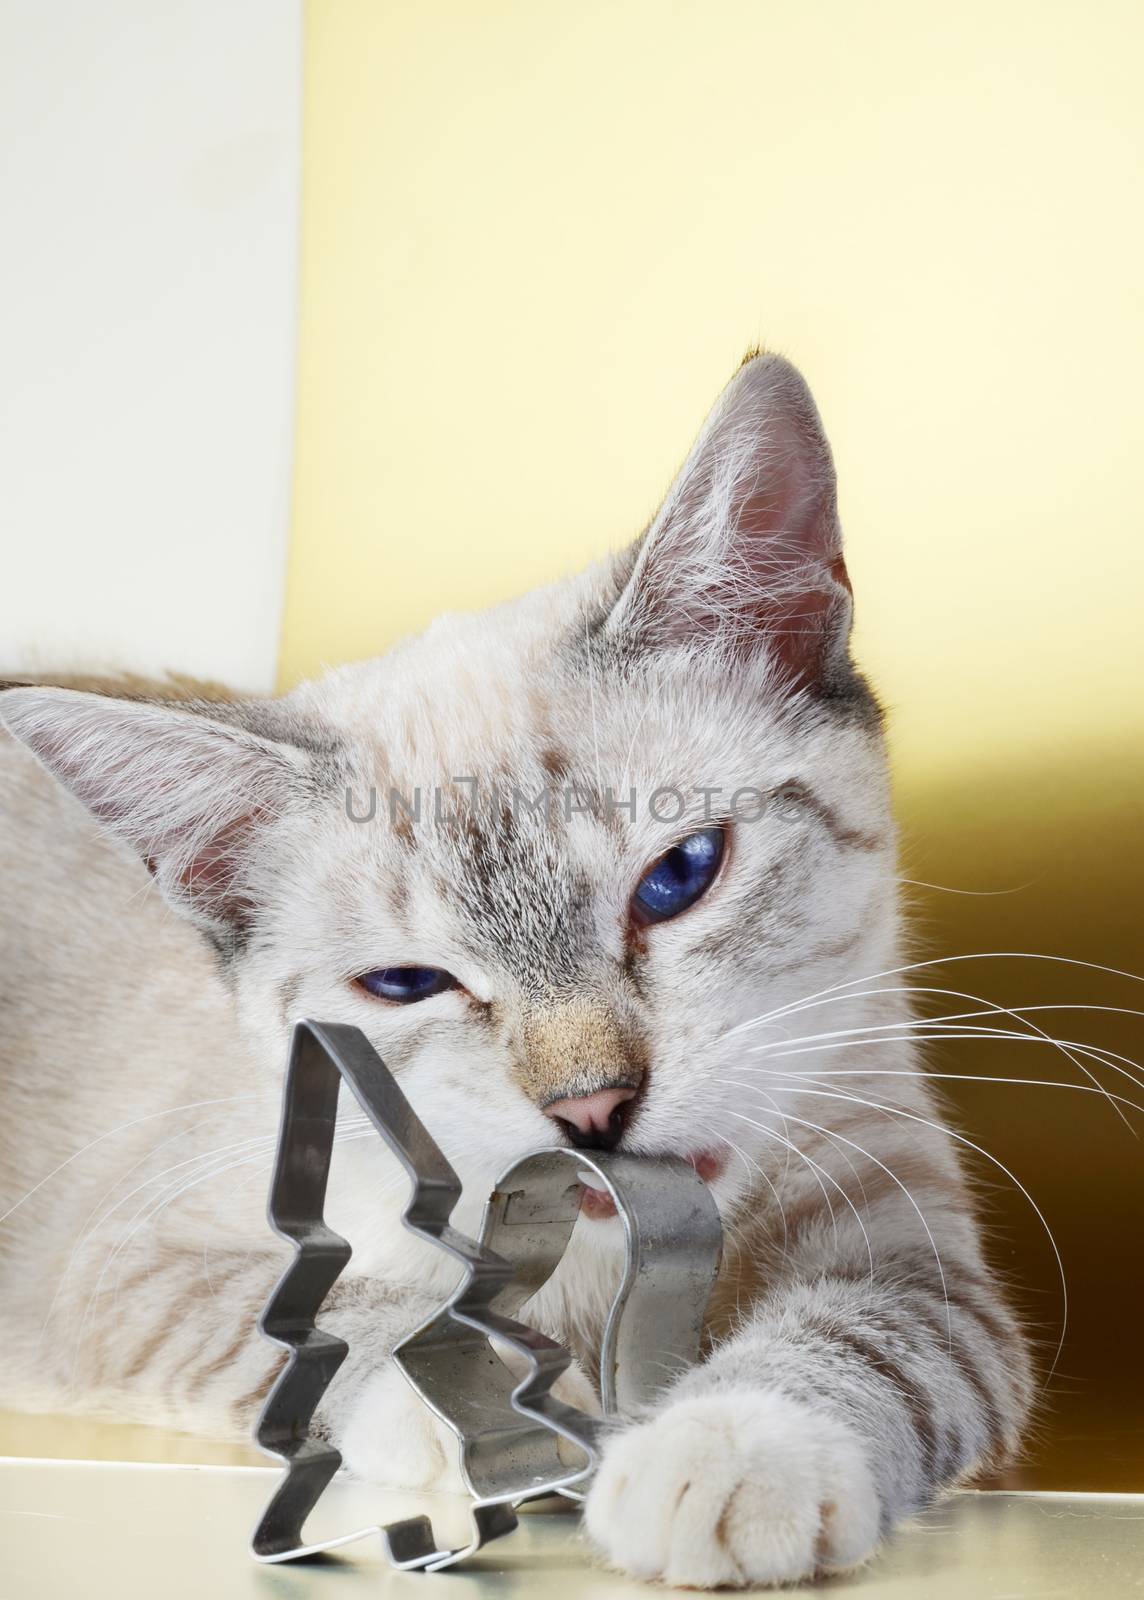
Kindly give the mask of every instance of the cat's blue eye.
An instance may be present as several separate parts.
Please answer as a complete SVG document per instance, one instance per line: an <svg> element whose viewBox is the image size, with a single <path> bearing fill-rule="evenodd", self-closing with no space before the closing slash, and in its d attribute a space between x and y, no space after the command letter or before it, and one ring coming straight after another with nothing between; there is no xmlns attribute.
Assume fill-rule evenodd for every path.
<svg viewBox="0 0 1144 1600"><path fill-rule="evenodd" d="M380 998L401 1003L408 1003L423 1000L457 986L457 980L450 974L440 969L420 966L397 966L371 971L360 975L356 981L368 992Z"/></svg>
<svg viewBox="0 0 1144 1600"><path fill-rule="evenodd" d="M641 880L632 898L632 910L639 921L646 922L662 921L674 917L690 907L705 893L717 874L724 851L725 839L722 828L709 828L691 835L670 850L650 868Z"/></svg>

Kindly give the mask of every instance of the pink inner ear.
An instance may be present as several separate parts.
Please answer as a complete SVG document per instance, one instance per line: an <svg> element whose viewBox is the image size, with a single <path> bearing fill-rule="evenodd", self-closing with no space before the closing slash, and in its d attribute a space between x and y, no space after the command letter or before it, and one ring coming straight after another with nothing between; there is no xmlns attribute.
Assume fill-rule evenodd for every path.
<svg viewBox="0 0 1144 1600"><path fill-rule="evenodd" d="M716 408L662 510L629 585L628 604L620 606L616 624L653 643L717 640L744 660L765 654L777 664L782 681L792 688L825 683L833 654L844 654L849 622L851 589L842 557L832 458L812 399L799 373L779 358L761 357L742 367Z"/></svg>
<svg viewBox="0 0 1144 1600"><path fill-rule="evenodd" d="M781 668L790 687L804 687L821 679L824 651L852 593L841 550L829 456L814 452L805 430L793 416L782 414L770 417L760 433L755 486L741 500L732 541L735 556L752 574L756 599L747 607L754 631ZM751 642L748 637L741 646L749 653Z"/></svg>
<svg viewBox="0 0 1144 1600"><path fill-rule="evenodd" d="M844 564L840 560L829 568L828 586L808 589L805 593L763 602L757 614L757 627L771 658L780 665L784 681L789 688L808 687L822 680L825 655L840 628L844 628L851 590Z"/></svg>
<svg viewBox="0 0 1144 1600"><path fill-rule="evenodd" d="M254 902L241 885L241 863L245 845L261 817L256 810L247 815L234 819L196 849L177 874L177 881L189 900L209 909L212 915L242 929L248 928L253 920Z"/></svg>
<svg viewBox="0 0 1144 1600"><path fill-rule="evenodd" d="M138 853L160 889L183 912L213 928L250 927L254 914L251 866L257 834L296 799L310 792L297 784L309 761L300 745L267 737L241 724L234 706L223 724L189 706L129 701L64 689L15 690L5 695L3 720L112 834Z"/></svg>

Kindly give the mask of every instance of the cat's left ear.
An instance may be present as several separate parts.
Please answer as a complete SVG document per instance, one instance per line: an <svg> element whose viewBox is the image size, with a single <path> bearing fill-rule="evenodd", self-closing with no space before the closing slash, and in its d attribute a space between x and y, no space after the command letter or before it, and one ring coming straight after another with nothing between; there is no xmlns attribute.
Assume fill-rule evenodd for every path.
<svg viewBox="0 0 1144 1600"><path fill-rule="evenodd" d="M315 731L295 722L283 702L238 702L214 705L143 702L57 688L15 688L0 694L0 724L30 747L51 773L87 807L99 824L143 859L167 900L220 944L235 944L248 933L274 884L262 869L261 841L282 818L311 804L320 777Z"/></svg>
<svg viewBox="0 0 1144 1600"><path fill-rule="evenodd" d="M832 455L813 399L801 374L780 356L760 355L747 360L721 395L644 540L632 572L605 628L621 648L718 647L732 660L766 656L782 685L830 694L849 678L848 641L852 611L851 591L843 559Z"/></svg>

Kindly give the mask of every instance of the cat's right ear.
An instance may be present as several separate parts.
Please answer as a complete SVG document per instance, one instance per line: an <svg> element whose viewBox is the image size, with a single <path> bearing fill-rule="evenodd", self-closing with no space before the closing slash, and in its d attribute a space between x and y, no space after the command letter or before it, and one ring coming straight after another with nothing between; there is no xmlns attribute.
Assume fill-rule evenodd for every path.
<svg viewBox="0 0 1144 1600"><path fill-rule="evenodd" d="M143 858L167 899L220 942L238 942L256 916L258 891L255 847L261 829L310 800L315 789L314 738L292 737L288 718L271 738L255 730L271 721L265 703L210 705L201 708L132 701L63 689L21 687L0 693L0 723L31 749L47 769L87 807L100 824Z"/></svg>
<svg viewBox="0 0 1144 1600"><path fill-rule="evenodd" d="M678 647L720 654L730 667L749 659L766 663L777 686L830 694L849 678L848 640L852 598L843 560L832 455L813 399L802 375L783 357L757 354L744 363L719 398L640 547L632 571L604 629L617 649L634 651Z"/></svg>

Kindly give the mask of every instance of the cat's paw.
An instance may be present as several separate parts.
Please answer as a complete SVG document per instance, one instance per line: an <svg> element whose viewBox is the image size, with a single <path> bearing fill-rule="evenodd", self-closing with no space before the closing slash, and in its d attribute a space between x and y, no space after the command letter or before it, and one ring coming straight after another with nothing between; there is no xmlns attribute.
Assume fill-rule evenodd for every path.
<svg viewBox="0 0 1144 1600"><path fill-rule="evenodd" d="M723 1391L681 1399L656 1416L617 1435L607 1447L585 1508L588 1535L610 1563L636 1576L696 1588L788 1582L861 1562L873 1549L879 1537L880 1505L863 1446L846 1426L774 1392Z"/></svg>
<svg viewBox="0 0 1144 1600"><path fill-rule="evenodd" d="M388 1362L361 1385L339 1438L334 1439L346 1467L354 1476L383 1486L400 1489L468 1493L460 1473L458 1440L450 1428L438 1418L420 1398L394 1363Z"/></svg>

